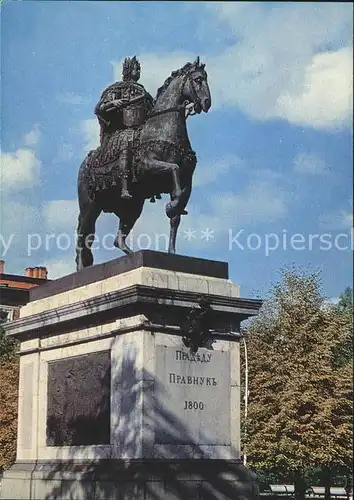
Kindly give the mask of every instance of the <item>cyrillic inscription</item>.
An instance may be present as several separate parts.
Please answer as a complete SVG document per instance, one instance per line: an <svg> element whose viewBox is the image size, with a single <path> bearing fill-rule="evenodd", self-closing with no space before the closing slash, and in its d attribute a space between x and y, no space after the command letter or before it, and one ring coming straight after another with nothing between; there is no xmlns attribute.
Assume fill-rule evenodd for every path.
<svg viewBox="0 0 354 500"><path fill-rule="evenodd" d="M210 353L202 353L204 354L196 353L194 354L192 353L179 350L176 350L176 360L185 361L197 362L204 363L208 363L210 362L212 358L212 354Z"/></svg>
<svg viewBox="0 0 354 500"><path fill-rule="evenodd" d="M196 377L180 375L175 373L170 373L169 376L169 382L173 384L182 384L202 386L204 385L209 386L216 386L218 385L216 380L215 377Z"/></svg>
<svg viewBox="0 0 354 500"><path fill-rule="evenodd" d="M229 352L211 351L203 348L193 355L187 348L178 348L157 346L156 351L156 373L158 381L156 385L155 394L157 417L158 424L155 428L155 435L156 443L167 444L203 444L226 445L230 443L230 371ZM175 428L170 427L173 421ZM161 388L161 392L157 391L157 387Z"/></svg>

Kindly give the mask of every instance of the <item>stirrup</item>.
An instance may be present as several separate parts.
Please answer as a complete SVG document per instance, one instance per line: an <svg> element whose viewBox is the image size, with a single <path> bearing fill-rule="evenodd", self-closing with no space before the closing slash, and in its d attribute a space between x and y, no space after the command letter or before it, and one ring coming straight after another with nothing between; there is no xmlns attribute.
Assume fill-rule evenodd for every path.
<svg viewBox="0 0 354 500"><path fill-rule="evenodd" d="M121 194L121 198L124 199L132 199L132 195L126 190L123 190Z"/></svg>

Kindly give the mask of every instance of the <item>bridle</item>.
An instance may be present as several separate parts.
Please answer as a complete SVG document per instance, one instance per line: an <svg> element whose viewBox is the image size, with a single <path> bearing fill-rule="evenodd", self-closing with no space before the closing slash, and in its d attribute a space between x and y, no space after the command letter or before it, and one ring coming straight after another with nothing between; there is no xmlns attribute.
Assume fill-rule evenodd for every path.
<svg viewBox="0 0 354 500"><path fill-rule="evenodd" d="M182 95L186 84L188 80L189 81L192 93L192 102L186 100L183 104L162 110L158 111L153 111L148 115L147 119L153 118L153 117L161 115L172 112L181 112L182 110L185 112L185 116L186 120L189 116L193 116L197 114L194 110L196 104L201 107L201 101L195 88L194 82L190 75L196 70L194 69L187 72L184 76L181 89Z"/></svg>
<svg viewBox="0 0 354 500"><path fill-rule="evenodd" d="M187 111L186 115L186 119L189 116L193 116L198 113L194 112L194 108L196 104L200 107L201 107L201 101L195 87L193 79L191 77L191 73L193 73L193 71L189 71L185 76L182 86L182 94L184 91L185 85L188 80L189 82L192 93L192 102L188 103L188 101L185 101L184 106Z"/></svg>

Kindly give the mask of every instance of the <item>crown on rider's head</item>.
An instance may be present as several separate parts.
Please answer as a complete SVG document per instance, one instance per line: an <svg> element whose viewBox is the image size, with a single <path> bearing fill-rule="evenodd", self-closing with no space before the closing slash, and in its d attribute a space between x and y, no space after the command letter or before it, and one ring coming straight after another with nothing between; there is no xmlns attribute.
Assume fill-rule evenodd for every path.
<svg viewBox="0 0 354 500"><path fill-rule="evenodd" d="M141 67L139 62L135 55L131 58L128 57L124 59L123 66L123 80L129 80L131 76L132 70L134 66L140 71Z"/></svg>

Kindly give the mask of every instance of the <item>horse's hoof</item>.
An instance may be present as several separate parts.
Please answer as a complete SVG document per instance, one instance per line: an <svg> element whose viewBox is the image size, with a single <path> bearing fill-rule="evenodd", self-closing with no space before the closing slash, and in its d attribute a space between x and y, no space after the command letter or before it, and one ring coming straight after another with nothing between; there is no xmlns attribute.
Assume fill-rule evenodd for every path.
<svg viewBox="0 0 354 500"><path fill-rule="evenodd" d="M123 241L116 237L113 244L114 244L115 247L121 250L126 254L130 254L133 253L133 252Z"/></svg>
<svg viewBox="0 0 354 500"><path fill-rule="evenodd" d="M134 253L133 250L132 251L129 247L125 246L126 247L122 248L122 250L126 255L130 255L130 254Z"/></svg>

